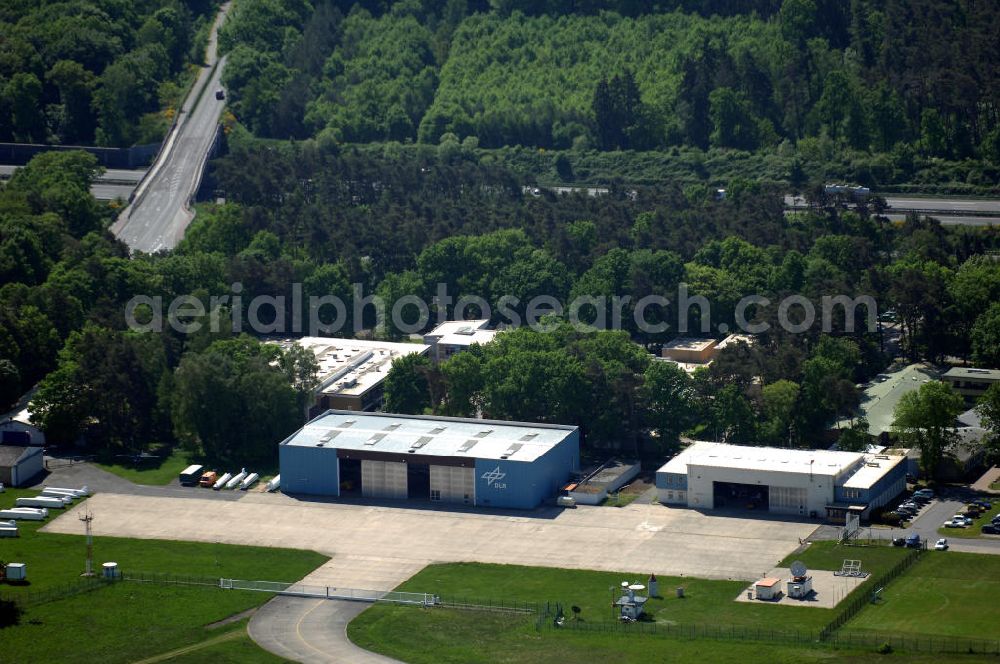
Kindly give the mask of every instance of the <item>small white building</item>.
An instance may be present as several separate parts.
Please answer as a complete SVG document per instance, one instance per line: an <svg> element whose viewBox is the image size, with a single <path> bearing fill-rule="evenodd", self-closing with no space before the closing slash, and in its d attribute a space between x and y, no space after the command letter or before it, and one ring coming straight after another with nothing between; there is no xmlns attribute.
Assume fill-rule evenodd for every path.
<svg viewBox="0 0 1000 664"><path fill-rule="evenodd" d="M40 446L33 446L0 444L0 484L16 487L25 486L43 471L44 465L44 449Z"/></svg>
<svg viewBox="0 0 1000 664"><path fill-rule="evenodd" d="M382 406L384 395L384 381L394 361L411 354L427 354L428 346L420 344L326 337L304 337L280 342L282 348L295 344L313 352L319 366L318 376L320 383L316 390L315 404L310 410L310 416L332 409L359 411L374 411Z"/></svg>
<svg viewBox="0 0 1000 664"><path fill-rule="evenodd" d="M432 361L436 363L447 360L455 354L466 350L474 344L485 345L493 340L498 331L486 328L490 321L485 320L465 320L447 321L439 325L425 335L423 339L425 344L431 348L429 354Z"/></svg>
<svg viewBox="0 0 1000 664"><path fill-rule="evenodd" d="M808 450L734 445L710 442L695 442L656 471L656 483L660 503L703 509L750 509L779 514L816 518L824 517L833 522L843 522L848 512L857 512L862 515L869 509L880 507L903 491L908 464L905 455L870 454L823 450Z"/></svg>
<svg viewBox="0 0 1000 664"><path fill-rule="evenodd" d="M772 600L780 598L782 592L781 579L773 577L768 577L758 580L754 585L754 590L756 598L760 600Z"/></svg>

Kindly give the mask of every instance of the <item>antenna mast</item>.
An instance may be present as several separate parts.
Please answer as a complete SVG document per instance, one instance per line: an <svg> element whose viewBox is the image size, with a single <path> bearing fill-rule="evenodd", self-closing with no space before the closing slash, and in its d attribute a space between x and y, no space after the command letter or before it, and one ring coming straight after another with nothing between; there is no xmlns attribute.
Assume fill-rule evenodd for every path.
<svg viewBox="0 0 1000 664"><path fill-rule="evenodd" d="M86 539L86 547L87 551L85 571L83 576L88 577L93 577L93 547L92 528L93 514L88 510L78 518L85 523Z"/></svg>

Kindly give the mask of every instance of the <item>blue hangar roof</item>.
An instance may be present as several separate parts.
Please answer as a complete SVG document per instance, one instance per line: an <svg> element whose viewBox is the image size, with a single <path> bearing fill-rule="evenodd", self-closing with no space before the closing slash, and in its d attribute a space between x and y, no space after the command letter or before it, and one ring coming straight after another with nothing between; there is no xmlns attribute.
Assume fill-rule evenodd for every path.
<svg viewBox="0 0 1000 664"><path fill-rule="evenodd" d="M502 421L333 410L328 410L311 421L281 444L291 446L333 448L402 454L410 453L448 457L462 457L530 462L536 460L564 440L578 428L573 426Z"/></svg>

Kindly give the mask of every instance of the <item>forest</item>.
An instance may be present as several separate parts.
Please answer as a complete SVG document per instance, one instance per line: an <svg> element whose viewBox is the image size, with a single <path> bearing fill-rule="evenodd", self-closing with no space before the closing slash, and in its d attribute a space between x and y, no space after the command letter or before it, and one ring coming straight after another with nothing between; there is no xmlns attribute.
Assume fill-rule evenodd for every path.
<svg viewBox="0 0 1000 664"><path fill-rule="evenodd" d="M957 180L974 187L996 187L1000 165L1000 75L993 63L1000 61L1000 17L986 2L929 0L793 0L746 3L593 3L445 2L348 3L319 0L311 12L308 4L252 0L242 3L222 32L222 47L232 51L227 80L236 117L258 137L279 139L317 137L339 143L419 142L433 145L453 141L489 149L520 146L560 152L566 161L600 160L613 175L642 171L629 165L645 152L671 155L678 149L778 155L781 166L775 180L794 181L801 170L816 178L825 175L819 153L851 153L863 166L839 172L870 185ZM588 155L620 151L629 154L615 162ZM532 173L553 176L540 164L521 161ZM573 180L563 169L554 180Z"/></svg>
<svg viewBox="0 0 1000 664"><path fill-rule="evenodd" d="M190 66L201 63L209 29L218 3L214 0L71 0L50 2L46 0L6 0L0 7L0 141L121 147L161 141L193 77Z"/></svg>
<svg viewBox="0 0 1000 664"><path fill-rule="evenodd" d="M736 182L724 201L703 185L663 184L599 196L531 194L516 174L455 145L381 154L304 142L276 148L231 140L230 153L215 163L215 177L228 194L227 203L203 205L180 247L170 253L134 256L104 231L111 212L86 194L97 167L92 157L77 153L39 156L0 192L0 367L5 405L36 384L33 415L55 444L83 437L96 452L140 451L155 443L178 443L218 458L271 457L274 442L299 425L314 373L308 359L233 333L225 323L218 332L145 334L125 328L124 305L135 294L172 298L190 293L205 303L240 282L245 306L254 295L289 296L298 282L306 295L338 295L350 305L354 283L391 301L403 293L431 297L439 282L455 297L547 294L562 297L668 293L682 282L711 303L712 328L733 323L733 305L743 295L799 293L815 301L827 294L872 294L881 311L895 309L903 335L901 352L910 360L962 357L986 366L1000 366L1000 267L991 257L1000 247L997 227L944 227L932 219L911 217L903 223L886 222L875 205L855 208L815 191L809 212L784 215L780 192L751 182ZM552 334L525 329L502 334L498 343L434 368L401 365L387 388L390 408L407 412L487 413L494 417L571 423L581 425L588 450L633 449L654 456L668 452L683 432L737 442L814 445L832 420L852 415L860 397L856 387L886 367L883 331L847 330L837 314L833 334L771 332L725 351L707 372L691 377L651 358L674 330L649 335L629 324L621 331L580 331L555 320ZM358 325L389 339L402 335L368 309ZM749 317L766 322L773 313L760 308ZM270 415L267 423L254 419L263 403ZM221 308L221 319L246 315ZM853 440L867 440L861 421Z"/></svg>

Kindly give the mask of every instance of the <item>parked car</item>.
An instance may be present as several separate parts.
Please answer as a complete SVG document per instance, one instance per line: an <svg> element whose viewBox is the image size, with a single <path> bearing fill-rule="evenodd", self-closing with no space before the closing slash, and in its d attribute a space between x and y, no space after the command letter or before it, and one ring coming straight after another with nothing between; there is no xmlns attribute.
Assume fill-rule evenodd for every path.
<svg viewBox="0 0 1000 664"><path fill-rule="evenodd" d="M984 534L1000 534L1000 525L992 524L987 524L982 526L981 531Z"/></svg>
<svg viewBox="0 0 1000 664"><path fill-rule="evenodd" d="M948 549L948 542L946 538L938 539L934 546L935 550L943 551Z"/></svg>
<svg viewBox="0 0 1000 664"><path fill-rule="evenodd" d="M999 524L1000 524L1000 514L999 514L995 516L994 516L991 521L994 525Z"/></svg>
<svg viewBox="0 0 1000 664"><path fill-rule="evenodd" d="M975 500L971 503L979 507L984 510L988 510L992 508L992 505L990 501L979 499L981 500Z"/></svg>
<svg viewBox="0 0 1000 664"><path fill-rule="evenodd" d="M225 91L221 88L216 90L215 94L215 98L218 100L224 100L225 98Z"/></svg>
<svg viewBox="0 0 1000 664"><path fill-rule="evenodd" d="M948 528L957 528L964 527L965 525L964 521L960 520L953 519L949 519L943 523L943 527Z"/></svg>
<svg viewBox="0 0 1000 664"><path fill-rule="evenodd" d="M921 544L921 540L919 534L914 533L906 536L906 546L912 548L918 548Z"/></svg>
<svg viewBox="0 0 1000 664"><path fill-rule="evenodd" d="M932 499L935 497L935 493L932 489L924 488L914 492L915 497L917 495L926 497L928 499Z"/></svg>
<svg viewBox="0 0 1000 664"><path fill-rule="evenodd" d="M892 545L896 547L903 547L906 543L906 542L905 538L899 537L892 539Z"/></svg>

